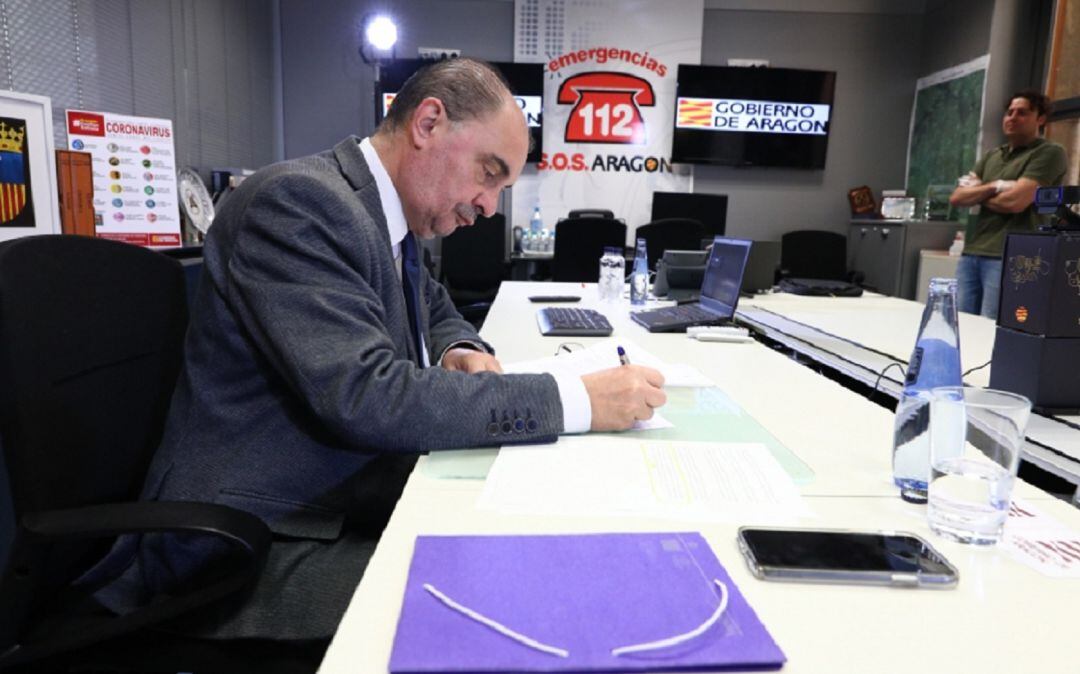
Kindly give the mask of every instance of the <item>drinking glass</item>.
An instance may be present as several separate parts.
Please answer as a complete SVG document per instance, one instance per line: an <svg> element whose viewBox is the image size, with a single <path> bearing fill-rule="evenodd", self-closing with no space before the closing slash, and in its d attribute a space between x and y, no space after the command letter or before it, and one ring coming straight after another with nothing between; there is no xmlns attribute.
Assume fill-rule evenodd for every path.
<svg viewBox="0 0 1080 674"><path fill-rule="evenodd" d="M1008 511L1031 407L1031 401L1020 395L998 390L960 387L939 387L931 391L930 438L931 466L929 487L928 520L931 529L942 536L963 543L991 546L1001 539Z"/></svg>

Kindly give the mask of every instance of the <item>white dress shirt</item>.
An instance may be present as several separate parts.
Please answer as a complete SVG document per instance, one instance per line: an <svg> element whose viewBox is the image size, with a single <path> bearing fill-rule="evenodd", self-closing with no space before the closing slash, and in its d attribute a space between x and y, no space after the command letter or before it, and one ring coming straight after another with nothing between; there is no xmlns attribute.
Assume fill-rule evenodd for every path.
<svg viewBox="0 0 1080 674"><path fill-rule="evenodd" d="M375 180L381 203L386 220L394 257L397 262L400 276L400 263L401 243L408 230L399 195L369 138L364 138L359 145L362 153ZM591 405L583 381L578 377L570 375L554 375L558 387L563 413L565 433L579 433L588 431L591 425ZM422 344L422 356L425 366L429 365L426 344ZM457 345L452 344L447 350Z"/></svg>

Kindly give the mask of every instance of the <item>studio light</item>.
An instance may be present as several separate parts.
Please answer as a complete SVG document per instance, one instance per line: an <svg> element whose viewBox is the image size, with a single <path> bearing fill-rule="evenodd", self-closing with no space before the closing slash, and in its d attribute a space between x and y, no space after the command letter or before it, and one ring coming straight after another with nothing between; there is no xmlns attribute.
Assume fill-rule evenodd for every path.
<svg viewBox="0 0 1080 674"><path fill-rule="evenodd" d="M378 15L370 19L367 23L365 29L365 35L368 43L376 49L384 51L391 49L397 41L397 28L393 21L386 16Z"/></svg>

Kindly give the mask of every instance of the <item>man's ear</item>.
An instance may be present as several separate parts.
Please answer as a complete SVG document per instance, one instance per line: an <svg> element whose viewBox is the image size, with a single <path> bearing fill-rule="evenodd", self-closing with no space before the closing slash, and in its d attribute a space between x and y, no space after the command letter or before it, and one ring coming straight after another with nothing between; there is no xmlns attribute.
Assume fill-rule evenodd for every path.
<svg viewBox="0 0 1080 674"><path fill-rule="evenodd" d="M445 107L439 98L427 97L418 105L413 114L410 126L410 134L413 145L418 149L428 144L446 118Z"/></svg>

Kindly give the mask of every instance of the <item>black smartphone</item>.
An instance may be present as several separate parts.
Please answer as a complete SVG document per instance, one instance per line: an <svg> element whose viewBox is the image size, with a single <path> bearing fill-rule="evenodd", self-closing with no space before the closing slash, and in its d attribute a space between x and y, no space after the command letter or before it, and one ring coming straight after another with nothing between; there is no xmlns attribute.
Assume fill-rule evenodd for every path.
<svg viewBox="0 0 1080 674"><path fill-rule="evenodd" d="M535 295L528 298L531 302L538 303L544 302L549 303L572 302L577 302L581 300L581 296L567 295Z"/></svg>
<svg viewBox="0 0 1080 674"><path fill-rule="evenodd" d="M950 588L958 584L959 572L926 541L914 534L888 531L872 532L820 529L787 529L742 527L738 533L739 546L752 572L757 578L766 580L887 585L905 587Z"/></svg>

